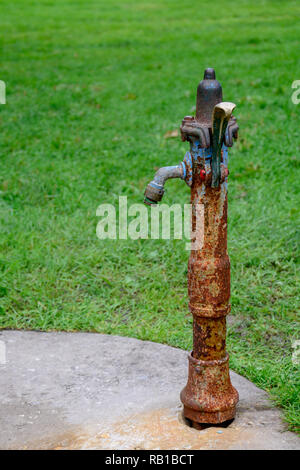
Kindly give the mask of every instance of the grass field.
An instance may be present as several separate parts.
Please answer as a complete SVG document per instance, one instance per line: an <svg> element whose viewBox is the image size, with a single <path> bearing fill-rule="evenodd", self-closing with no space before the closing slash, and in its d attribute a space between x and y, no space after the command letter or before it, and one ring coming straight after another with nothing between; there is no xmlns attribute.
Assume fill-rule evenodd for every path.
<svg viewBox="0 0 300 470"><path fill-rule="evenodd" d="M156 167L179 163L189 146L178 138L165 139L166 132L177 129L183 117L193 112L197 85L206 67L214 67L223 87L224 100L237 103L235 114L240 124L240 140L230 152L229 213L229 248L232 270L232 316L228 333L228 346L232 368L269 392L275 403L282 407L291 429L299 430L300 417L299 394L299 365L292 363L292 341L299 339L297 261L299 257L299 126L299 107L291 103L292 81L300 79L299 48L299 1L216 2L174 1L34 1L17 0L13 2L1 2L1 57L0 78L7 84L7 104L0 106L0 220L1 228L0 275L0 328L79 330L125 335L169 344L180 348L191 349L192 319L188 313L186 283L188 253L182 240L98 240L96 236L96 209L100 203L117 203L119 195L128 196L128 204L142 202L145 185L152 179ZM164 203L189 202L189 189L182 181L168 181Z"/></svg>

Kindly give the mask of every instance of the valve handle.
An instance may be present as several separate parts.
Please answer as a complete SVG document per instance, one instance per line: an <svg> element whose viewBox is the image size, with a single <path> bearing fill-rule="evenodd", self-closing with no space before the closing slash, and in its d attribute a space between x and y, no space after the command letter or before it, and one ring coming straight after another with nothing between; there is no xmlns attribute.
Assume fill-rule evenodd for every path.
<svg viewBox="0 0 300 470"><path fill-rule="evenodd" d="M219 187L221 178L221 151L222 147L227 126L230 119L232 113L236 106L234 103L228 102L222 102L217 104L214 108L212 119L212 160L211 164L212 174L212 181L211 186L215 188Z"/></svg>

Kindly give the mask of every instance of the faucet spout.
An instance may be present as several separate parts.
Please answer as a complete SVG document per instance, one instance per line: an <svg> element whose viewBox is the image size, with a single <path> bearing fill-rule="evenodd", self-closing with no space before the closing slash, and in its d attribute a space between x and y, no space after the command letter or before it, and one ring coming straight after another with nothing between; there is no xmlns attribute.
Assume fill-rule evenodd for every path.
<svg viewBox="0 0 300 470"><path fill-rule="evenodd" d="M153 180L147 185L144 195L145 196L144 203L148 205L153 205L158 203L162 199L164 192L164 185L167 180L171 178L178 178L185 179L185 173L184 168L182 163L175 166L169 166L160 168L156 173Z"/></svg>

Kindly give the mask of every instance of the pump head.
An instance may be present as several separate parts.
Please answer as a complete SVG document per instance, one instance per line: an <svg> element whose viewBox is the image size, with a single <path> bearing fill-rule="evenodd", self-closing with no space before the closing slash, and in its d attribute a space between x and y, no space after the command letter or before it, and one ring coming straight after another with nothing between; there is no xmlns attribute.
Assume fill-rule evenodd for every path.
<svg viewBox="0 0 300 470"><path fill-rule="evenodd" d="M212 118L213 112L215 105L223 101L222 90L220 83L216 80L215 71L213 68L207 68L204 73L204 78L199 84L197 90L196 113L196 119L202 126L211 127L212 125Z"/></svg>

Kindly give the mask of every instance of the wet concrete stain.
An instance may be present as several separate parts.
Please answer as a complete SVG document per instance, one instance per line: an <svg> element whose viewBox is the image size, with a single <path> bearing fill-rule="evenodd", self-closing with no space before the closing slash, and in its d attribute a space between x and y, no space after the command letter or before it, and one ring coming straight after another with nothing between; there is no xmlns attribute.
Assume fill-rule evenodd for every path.
<svg viewBox="0 0 300 470"><path fill-rule="evenodd" d="M239 448L239 443L251 440L253 430L242 428L232 423L226 428L214 426L201 430L195 429L189 426L183 416L181 407L170 409L163 409L132 415L118 423L103 424L101 430L85 429L78 429L61 435L23 446L23 449L75 450L90 450L94 449L119 450L161 450L178 449L185 450L234 449Z"/></svg>

